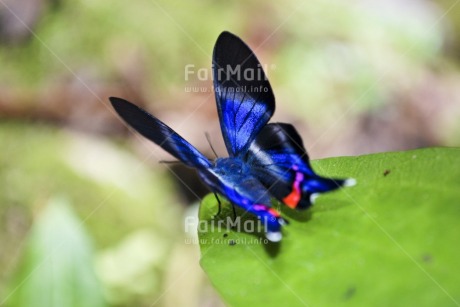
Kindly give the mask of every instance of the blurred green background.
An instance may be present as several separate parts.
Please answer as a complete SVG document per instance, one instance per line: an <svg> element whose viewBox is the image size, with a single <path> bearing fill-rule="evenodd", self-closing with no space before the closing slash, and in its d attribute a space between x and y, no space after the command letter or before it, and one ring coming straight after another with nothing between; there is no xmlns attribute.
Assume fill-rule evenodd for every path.
<svg viewBox="0 0 460 307"><path fill-rule="evenodd" d="M225 156L211 85L210 72L212 48L217 37L224 29L237 34L253 49L265 67L277 99L277 110L273 120L294 123L302 135L311 158L403 150L431 146L460 146L460 4L453 0L356 1L352 3L328 0L270 2L264 1L185 1L145 0L135 1L0 0L0 306L223 306L200 269L198 245L189 244L195 233L184 233L184 217L196 214L197 204L206 192L191 171L176 165L157 164L172 157L127 129L109 106L108 96L119 96L145 107L209 156L213 156L204 134L208 132L219 155ZM186 77L186 65L193 65L194 73ZM206 70L208 78L198 77L198 69Z"/></svg>

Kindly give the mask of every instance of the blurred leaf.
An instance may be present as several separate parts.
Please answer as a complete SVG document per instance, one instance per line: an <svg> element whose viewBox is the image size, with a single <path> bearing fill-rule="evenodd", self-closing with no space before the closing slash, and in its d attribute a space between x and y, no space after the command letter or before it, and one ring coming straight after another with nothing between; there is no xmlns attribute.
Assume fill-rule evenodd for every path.
<svg viewBox="0 0 460 307"><path fill-rule="evenodd" d="M43 125L23 125L19 123L3 122L0 126L0 142L3 146L0 155L0 202L5 205L0 208L0 217L4 211L22 210L28 221L34 211L40 210L40 204L51 195L62 193L66 195L72 203L76 204L74 208L79 216L92 216L84 223L98 246L104 247L115 244L128 233L140 228L153 226L164 234L166 241L178 233L178 213L180 209L175 198L169 178L162 172L152 172L147 165L123 148L110 143L106 138L92 137L88 135L66 133ZM15 240L20 240L17 235L8 233ZM153 206L152 199L162 199Z"/></svg>
<svg viewBox="0 0 460 307"><path fill-rule="evenodd" d="M136 157L123 146L113 144L107 138L67 132L41 124L30 125L8 121L3 121L0 126L0 143L2 147L0 154L0 240L0 297L4 298L8 292L6 286L14 280L23 250L23 246L36 213L41 212L50 195L62 194L68 198L78 216L87 218L84 225L90 234L97 251L118 250L127 234L135 234L138 230L147 228L156 235L155 246L156 252L161 253L170 248L181 232L181 207L173 188L169 176L162 171L152 171L148 165ZM132 289L137 291L136 301L152 301L162 288L158 287L149 293L135 290L145 281L157 279L162 286L163 281L162 276L166 260L162 263L157 262L154 269L146 271L138 285L132 285L125 291L133 294ZM112 283L100 276L105 288L112 287ZM129 302L133 307L139 304ZM151 243L145 249L150 250Z"/></svg>
<svg viewBox="0 0 460 307"><path fill-rule="evenodd" d="M50 202L32 228L16 284L11 290L11 306L45 306L49 307L96 306L105 306L100 286L93 270L93 255L90 241L80 222L76 217L66 201L58 198Z"/></svg>
<svg viewBox="0 0 460 307"><path fill-rule="evenodd" d="M355 177L359 181L357 186L320 196L312 210L300 213L283 208L283 213L291 223L283 229L284 237L280 244L261 244L261 234L227 231L217 228L209 232L203 224L199 231L202 256L201 264L227 304L234 306L262 305L267 306L334 306L340 304L384 306L392 305L443 306L457 305L460 300L460 259L453 245L460 240L460 230L458 223L460 216L460 148L432 148L412 151L327 159L312 163L315 169L328 176ZM200 218L207 222L208 229L217 210L213 196L208 196L202 204ZM227 213L231 216L229 205L224 204ZM245 215L243 221L253 218Z"/></svg>
<svg viewBox="0 0 460 307"><path fill-rule="evenodd" d="M159 295L157 293L161 286L161 274L153 274L165 266L165 255L169 248L163 238L155 232L150 229L143 229L129 235L117 245L98 254L96 265L97 272L103 282L107 299L112 303L117 304L133 304L140 295L146 296Z"/></svg>
<svg viewBox="0 0 460 307"><path fill-rule="evenodd" d="M288 88L285 93L281 92L283 103L299 116L303 114L316 114L309 118L309 122L318 124L325 120L335 121L338 109L347 106L354 106L347 111L359 113L378 108L392 101L391 93L401 91L416 85L427 64L439 55L443 39L442 27L436 21L438 17L435 8L427 3L419 2L410 4L399 1L377 1L353 3L338 1L315 0L295 13L290 21L291 26L283 29L289 38L288 47L279 49L272 64L276 64L276 71L272 76L279 79L275 88L279 98L280 92L276 88ZM328 19L332 15L336 16L331 24ZM291 7L287 6L283 10L290 11ZM308 19L308 27L303 26ZM409 73L413 78L408 79Z"/></svg>

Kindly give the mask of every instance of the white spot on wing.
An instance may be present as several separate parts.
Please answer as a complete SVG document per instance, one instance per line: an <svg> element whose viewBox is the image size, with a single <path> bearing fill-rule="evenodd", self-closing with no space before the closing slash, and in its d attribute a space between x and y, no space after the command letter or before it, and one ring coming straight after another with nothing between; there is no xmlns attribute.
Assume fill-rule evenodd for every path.
<svg viewBox="0 0 460 307"><path fill-rule="evenodd" d="M357 180L353 178L348 178L350 179L346 179L344 183L344 186L347 187L355 186L357 184Z"/></svg>
<svg viewBox="0 0 460 307"><path fill-rule="evenodd" d="M269 241L274 242L278 242L282 239L282 235L281 232L267 232L266 235L266 237Z"/></svg>
<svg viewBox="0 0 460 307"><path fill-rule="evenodd" d="M310 195L310 203L313 204L314 204L316 200L320 195L320 193L314 193Z"/></svg>

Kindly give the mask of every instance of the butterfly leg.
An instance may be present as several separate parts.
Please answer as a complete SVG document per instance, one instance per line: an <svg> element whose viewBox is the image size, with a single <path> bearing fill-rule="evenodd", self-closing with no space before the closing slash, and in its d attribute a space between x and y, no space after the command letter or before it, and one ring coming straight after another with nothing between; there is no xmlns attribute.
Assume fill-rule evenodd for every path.
<svg viewBox="0 0 460 307"><path fill-rule="evenodd" d="M213 193L218 203L218 211L215 216L216 216L220 215L222 207L222 205L220 200L217 194L217 193L213 192L215 193ZM236 209L234 204L232 203L231 202L232 207L234 222L236 219Z"/></svg>
<svg viewBox="0 0 460 307"><path fill-rule="evenodd" d="M236 209L234 204L232 203L231 202L233 213L234 221L236 221Z"/></svg>
<svg viewBox="0 0 460 307"><path fill-rule="evenodd" d="M215 193L213 193L218 203L218 211L216 215L214 216L216 216L220 215L222 206L221 203L221 202L217 194L218 193L213 192Z"/></svg>

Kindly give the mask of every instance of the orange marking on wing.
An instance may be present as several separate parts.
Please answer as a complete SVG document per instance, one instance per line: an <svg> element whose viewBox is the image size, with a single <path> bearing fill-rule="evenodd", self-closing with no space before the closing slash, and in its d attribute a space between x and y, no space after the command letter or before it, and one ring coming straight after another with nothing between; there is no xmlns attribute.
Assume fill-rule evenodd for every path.
<svg viewBox="0 0 460 307"><path fill-rule="evenodd" d="M295 209L299 202L301 198L300 191L294 187L293 186L293 191L287 196L284 198L283 199L283 203L284 203L289 207L293 209Z"/></svg>
<svg viewBox="0 0 460 307"><path fill-rule="evenodd" d="M283 203L284 203L289 207L295 209L297 206L301 198L301 193L300 184L303 180L304 179L304 175L302 173L298 172L296 174L295 180L292 186L292 191L290 194L283 198Z"/></svg>
<svg viewBox="0 0 460 307"><path fill-rule="evenodd" d="M276 210L272 208L271 208L267 210L270 212L268 213L270 213L276 217L280 217L280 213Z"/></svg>

